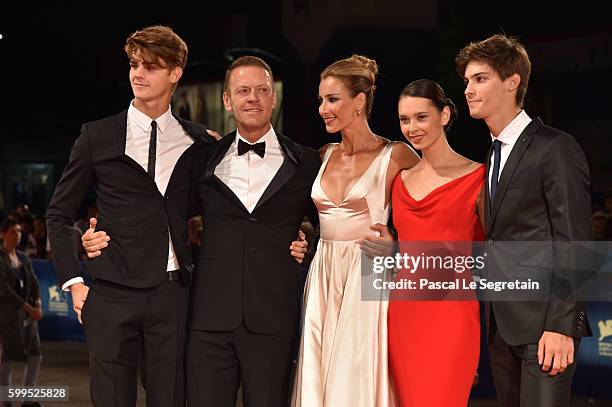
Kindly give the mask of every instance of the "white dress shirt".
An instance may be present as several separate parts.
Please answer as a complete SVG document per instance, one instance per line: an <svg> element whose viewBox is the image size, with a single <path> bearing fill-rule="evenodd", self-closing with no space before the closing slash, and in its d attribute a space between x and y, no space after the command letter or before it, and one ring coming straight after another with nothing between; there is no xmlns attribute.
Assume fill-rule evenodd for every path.
<svg viewBox="0 0 612 407"><path fill-rule="evenodd" d="M239 140L252 144L241 136L237 130L235 140L229 148L224 157L214 170L215 175L231 189L244 205L248 211L252 212L266 189L280 168L284 160L283 152L273 127L256 143L265 142L265 153L263 159L253 151L249 151L241 156L238 155L238 144Z"/></svg>
<svg viewBox="0 0 612 407"><path fill-rule="evenodd" d="M170 106L167 111L155 119L157 126L156 161L155 168L155 182L160 193L164 195L176 162L185 151L194 143L193 139L187 134L178 121L172 114ZM146 173L148 165L148 156L152 119L145 114L141 112L130 103L127 114L127 125L125 154L141 165ZM167 271L179 270L179 265L170 236L169 242ZM76 277L63 284L62 289L66 291L72 284L85 281L80 277Z"/></svg>
<svg viewBox="0 0 612 407"><path fill-rule="evenodd" d="M523 109L521 111L501 132L497 138L491 134L492 141L497 139L502 143L501 147L500 164L498 176L498 181L507 160L517 140L527 126L532 120ZM490 191L494 159L494 155L492 152L491 157L490 171L488 175L489 189Z"/></svg>

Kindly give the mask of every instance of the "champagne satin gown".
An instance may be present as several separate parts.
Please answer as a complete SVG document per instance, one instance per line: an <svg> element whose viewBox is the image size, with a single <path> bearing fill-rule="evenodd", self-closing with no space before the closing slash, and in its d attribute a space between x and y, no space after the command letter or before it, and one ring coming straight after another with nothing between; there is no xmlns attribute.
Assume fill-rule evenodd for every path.
<svg viewBox="0 0 612 407"><path fill-rule="evenodd" d="M474 294L468 290L463 301L433 300L428 301L414 300L409 297L396 296L392 292L389 307L389 338L390 364L398 397L402 407L467 407L472 383L478 366L480 343L480 325L479 304ZM485 167L480 165L476 170L444 184L419 200L411 196L399 174L394 181L392 191L393 221L398 233L401 251L408 251L411 242L431 241L466 242L462 249L465 255L471 255L471 241L484 239L484 233L478 218L476 208L477 198L484 183ZM417 274L411 275L402 269L396 278L416 278ZM472 279L468 271L462 274L463 278ZM433 274L429 273L420 276L430 278ZM427 297L433 298L433 294L424 293Z"/></svg>
<svg viewBox="0 0 612 407"><path fill-rule="evenodd" d="M291 405L295 407L390 407L395 406L388 368L387 301L361 301L361 251L355 241L372 232L370 226L377 223L386 224L389 216L388 207L385 203L385 180L394 142L390 142L382 150L364 173L339 204L332 202L326 195L321 186L321 178L331 154L337 144L331 144L324 156L321 168L312 188L312 198L318 209L320 224L320 239L308 274L304 296L303 327Z"/></svg>

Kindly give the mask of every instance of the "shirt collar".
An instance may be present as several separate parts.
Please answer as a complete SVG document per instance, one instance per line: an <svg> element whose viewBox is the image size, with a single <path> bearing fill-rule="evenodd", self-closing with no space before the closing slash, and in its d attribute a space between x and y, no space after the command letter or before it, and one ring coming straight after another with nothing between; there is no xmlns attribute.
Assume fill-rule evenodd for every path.
<svg viewBox="0 0 612 407"><path fill-rule="evenodd" d="M137 125L142 131L146 132L150 132L152 119L144 113L140 111L134 106L132 101L128 109L128 115ZM167 129L171 122L174 117L172 115L170 106L168 106L168 110L162 114L162 115L155 119L157 126L158 131L163 132Z"/></svg>
<svg viewBox="0 0 612 407"><path fill-rule="evenodd" d="M490 134L493 141L497 139L503 143L503 144L514 145L524 130L527 126L532 120L523 109L501 132L497 138Z"/></svg>
<svg viewBox="0 0 612 407"><path fill-rule="evenodd" d="M236 138L234 142L237 149L239 139L249 144L254 144L262 142L265 142L265 150L268 154L269 149L278 146L279 142L275 132L271 125L267 133L262 137L255 143L250 142L240 135L239 130L236 130Z"/></svg>

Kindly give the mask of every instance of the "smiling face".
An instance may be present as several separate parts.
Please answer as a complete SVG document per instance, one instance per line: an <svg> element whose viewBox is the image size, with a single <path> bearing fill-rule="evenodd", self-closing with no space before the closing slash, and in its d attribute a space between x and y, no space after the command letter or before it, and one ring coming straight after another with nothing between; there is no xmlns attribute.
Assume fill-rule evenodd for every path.
<svg viewBox="0 0 612 407"><path fill-rule="evenodd" d="M434 144L440 137L444 137L444 126L449 123L450 115L450 111L447 106L440 112L429 99L420 97L405 96L400 98L398 105L398 111L401 131L406 138L412 145L415 149L422 150Z"/></svg>
<svg viewBox="0 0 612 407"><path fill-rule="evenodd" d="M319 98L320 104L319 109L319 113L325 124L327 133L335 133L340 131L352 123L355 118L359 116L358 111L363 112L365 101L365 96L362 92L355 97L352 97L350 91L340 79L332 76L328 76L320 81L319 90Z"/></svg>
<svg viewBox="0 0 612 407"><path fill-rule="evenodd" d="M498 73L485 62L473 61L467 64L464 75L464 80L466 87L464 92L469 109L471 118L486 120L508 110L517 111L516 100L516 89L521 77L515 74L502 81Z"/></svg>
<svg viewBox="0 0 612 407"><path fill-rule="evenodd" d="M261 137L268 131L271 126L271 119L273 110L276 106L277 100L276 94L273 87L273 79L270 75L267 70L259 66L250 66L240 66L232 70L228 82L227 89L223 95L224 104L227 111L233 112L239 132L243 135L256 134Z"/></svg>

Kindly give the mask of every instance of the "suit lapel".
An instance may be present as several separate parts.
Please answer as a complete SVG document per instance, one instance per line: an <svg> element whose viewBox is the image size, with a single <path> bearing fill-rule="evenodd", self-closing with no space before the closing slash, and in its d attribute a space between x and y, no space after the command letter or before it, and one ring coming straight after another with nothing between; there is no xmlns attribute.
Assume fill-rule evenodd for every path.
<svg viewBox="0 0 612 407"><path fill-rule="evenodd" d="M511 179L524 153L531 142L533 136L538 130L542 123L540 119L536 118L527 126L517 140L505 164L501 173L495 196L491 204L491 217L490 226L492 226Z"/></svg>
<svg viewBox="0 0 612 407"><path fill-rule="evenodd" d="M170 177L166 191L167 192L175 182L176 174L181 172L175 171L180 162L184 160L195 152L202 145L214 142L214 138L206 133L205 129L203 130L194 124L194 123L173 115L190 138L192 138L194 142L183 153L176 162Z"/></svg>
<svg viewBox="0 0 612 407"><path fill-rule="evenodd" d="M113 144L115 153L118 158L133 168L141 176L148 180L142 182L149 182L157 191L157 186L154 181L142 167L128 155L126 153L127 123L127 110L125 110L118 114L112 124L112 127L109 132L115 139Z"/></svg>
<svg viewBox="0 0 612 407"><path fill-rule="evenodd" d="M211 183L216 186L220 193L225 196L237 206L246 213L249 213L248 209L244 205L242 202L228 186L220 179L213 173L212 177L210 179Z"/></svg>
<svg viewBox="0 0 612 407"><path fill-rule="evenodd" d="M215 169L224 157L230 147L235 140L236 136L236 131L227 135L220 140L212 147L205 166L205 176L211 184L213 184L220 193L226 197L242 210L247 213L249 212L242 202L230 188L219 178L214 173Z"/></svg>
<svg viewBox="0 0 612 407"><path fill-rule="evenodd" d="M283 163L264 192L253 210L253 212L262 205L281 189L294 175L301 160L302 152L298 145L289 138L280 134L277 134L278 141L285 156ZM214 174L215 169L224 157L236 137L236 131L224 137L213 146L206 163L205 176L220 192L248 214L249 212L241 201L229 187Z"/></svg>
<svg viewBox="0 0 612 407"><path fill-rule="evenodd" d="M485 203L486 201L485 210L485 219L486 231L487 235L490 228L491 215L491 211L492 203L490 197L489 174L491 167L491 161L492 149L493 145L491 144L488 150L487 155L486 167L485 180Z"/></svg>
<svg viewBox="0 0 612 407"><path fill-rule="evenodd" d="M194 123L173 115L188 135L190 137L194 140L194 143L185 151L184 155L190 154L198 147L203 144L214 143L216 140L211 136L206 133L207 127L206 129L205 125L203 130L197 126Z"/></svg>
<svg viewBox="0 0 612 407"><path fill-rule="evenodd" d="M114 138L113 142L112 142L114 154L117 156L125 155L126 144L127 128L127 110L124 111L116 115L114 120L111 123L111 127L108 132L109 136Z"/></svg>
<svg viewBox="0 0 612 407"><path fill-rule="evenodd" d="M221 161L224 157L231 145L235 141L236 135L235 131L229 134L224 137L211 147L207 160L205 168L205 173L207 178L211 178L214 174L215 168Z"/></svg>
<svg viewBox="0 0 612 407"><path fill-rule="evenodd" d="M114 149L114 154L121 160L132 167L142 176L155 188L159 192L157 185L140 164L139 164L126 154L127 122L127 110L118 114L112 123L112 127L109 132L115 139L113 143ZM179 161L192 154L201 145L209 142L213 142L215 139L204 132L193 123L176 116L174 116L185 131L195 142L180 156ZM174 182L174 170L169 181L167 191ZM179 164L177 162L174 168Z"/></svg>
<svg viewBox="0 0 612 407"><path fill-rule="evenodd" d="M285 158L281 166L255 206L253 212L267 201L285 185L295 174L301 158L301 151L298 145L289 138L280 134L277 134L278 141L284 154Z"/></svg>

